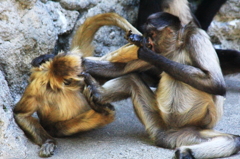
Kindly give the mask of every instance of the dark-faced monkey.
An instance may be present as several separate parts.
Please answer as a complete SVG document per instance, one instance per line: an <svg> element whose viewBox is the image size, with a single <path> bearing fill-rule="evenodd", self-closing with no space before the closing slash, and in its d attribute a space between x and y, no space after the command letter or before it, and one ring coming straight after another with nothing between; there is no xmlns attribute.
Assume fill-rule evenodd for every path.
<svg viewBox="0 0 240 159"><path fill-rule="evenodd" d="M141 38L137 35L129 34L129 41L135 44L139 45L138 55L138 59L127 63L116 63L104 61L97 61L85 58L83 60L83 65L86 72L85 77L86 82L91 88L92 95L95 102L101 105L107 103L131 97L137 115L152 139L154 140L157 146L172 149L177 148L175 154L176 159L211 158L226 157L236 153L240 150L240 138L239 136L222 133L213 130L213 128L222 116L223 112L223 105L226 91L225 84L218 57L215 50L212 45L206 32L199 28L194 24L190 23L186 25L182 25L178 17L168 13L160 12L149 16L144 26L145 38ZM155 68L162 72L158 75L161 77L158 83L157 90L154 92L145 84L139 76L139 72L145 71L152 68ZM96 85L94 79L89 75L101 77L118 77L106 82L103 86ZM151 47L147 47L150 43Z"/></svg>

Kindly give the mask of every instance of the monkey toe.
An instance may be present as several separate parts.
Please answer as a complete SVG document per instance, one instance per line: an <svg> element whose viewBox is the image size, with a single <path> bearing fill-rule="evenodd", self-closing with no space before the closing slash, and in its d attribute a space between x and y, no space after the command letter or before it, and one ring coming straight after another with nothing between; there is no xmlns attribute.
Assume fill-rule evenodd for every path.
<svg viewBox="0 0 240 159"><path fill-rule="evenodd" d="M185 149L183 150L177 149L175 153L174 159L195 159L195 158L192 154L191 150L189 149Z"/></svg>
<svg viewBox="0 0 240 159"><path fill-rule="evenodd" d="M53 155L54 154L54 150L55 150L57 146L56 145L52 140L50 141L51 140L47 140L41 147L39 151L39 156L42 157L49 157Z"/></svg>

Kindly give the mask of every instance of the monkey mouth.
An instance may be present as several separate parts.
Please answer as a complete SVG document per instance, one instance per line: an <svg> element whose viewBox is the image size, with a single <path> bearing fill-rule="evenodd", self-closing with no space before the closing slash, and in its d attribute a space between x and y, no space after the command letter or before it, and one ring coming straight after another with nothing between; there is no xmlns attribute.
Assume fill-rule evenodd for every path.
<svg viewBox="0 0 240 159"><path fill-rule="evenodd" d="M154 44L151 38L149 36L148 41L148 42L147 46L150 50L155 51L154 46Z"/></svg>

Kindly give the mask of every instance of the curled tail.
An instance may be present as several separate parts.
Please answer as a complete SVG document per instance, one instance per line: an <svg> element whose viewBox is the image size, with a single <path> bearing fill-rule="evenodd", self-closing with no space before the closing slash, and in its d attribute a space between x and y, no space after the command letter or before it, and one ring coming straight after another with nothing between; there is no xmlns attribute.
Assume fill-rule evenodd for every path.
<svg viewBox="0 0 240 159"><path fill-rule="evenodd" d="M92 56L92 55L94 48L92 45L92 43L95 33L97 32L99 28L106 25L110 25L117 26L126 31L132 30L133 33L142 35L141 34L135 27L134 27L125 19L119 15L115 13L106 13L102 14L99 14L95 16L88 18L78 29L76 33L73 38L71 46L71 50L75 48L79 48L85 57L88 56Z"/></svg>

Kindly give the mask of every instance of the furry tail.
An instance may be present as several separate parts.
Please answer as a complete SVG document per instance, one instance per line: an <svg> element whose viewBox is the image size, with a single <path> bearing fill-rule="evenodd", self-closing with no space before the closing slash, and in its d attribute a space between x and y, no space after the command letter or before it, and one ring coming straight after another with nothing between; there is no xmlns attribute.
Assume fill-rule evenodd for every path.
<svg viewBox="0 0 240 159"><path fill-rule="evenodd" d="M92 55L94 48L92 45L92 42L95 34L98 30L101 27L107 25L111 25L120 27L122 29L127 32L127 31L132 30L133 33L142 35L141 34L137 29L130 24L127 20L115 13L106 13L102 14L99 14L95 16L88 18L78 29L72 40L71 50L77 47L78 48L79 48L84 55L82 56L92 56Z"/></svg>

